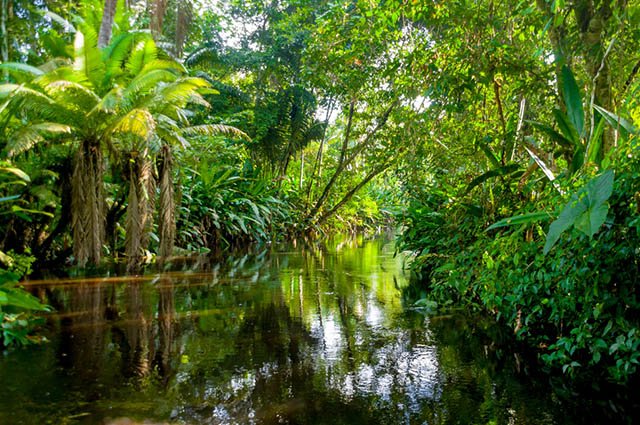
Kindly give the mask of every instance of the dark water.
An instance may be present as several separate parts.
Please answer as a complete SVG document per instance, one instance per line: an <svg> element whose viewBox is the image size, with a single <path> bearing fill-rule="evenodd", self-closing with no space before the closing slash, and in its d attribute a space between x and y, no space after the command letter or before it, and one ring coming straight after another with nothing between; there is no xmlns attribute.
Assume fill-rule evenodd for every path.
<svg viewBox="0 0 640 425"><path fill-rule="evenodd" d="M529 377L519 357L498 351L482 324L461 316L430 316L403 308L402 293L407 284L400 257L393 258L393 243L381 240L334 241L318 247L292 247L227 258L220 263L181 264L182 271L125 278L31 282L30 287L58 310L47 317L46 333L49 343L0 355L0 424L87 424L118 423L242 424L537 424L570 423L570 416L548 387Z"/></svg>

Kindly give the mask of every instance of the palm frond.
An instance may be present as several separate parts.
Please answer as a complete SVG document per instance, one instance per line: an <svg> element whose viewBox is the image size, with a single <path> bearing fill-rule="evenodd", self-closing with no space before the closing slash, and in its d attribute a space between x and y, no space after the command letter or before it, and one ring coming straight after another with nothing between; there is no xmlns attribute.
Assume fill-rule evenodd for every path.
<svg viewBox="0 0 640 425"><path fill-rule="evenodd" d="M177 77L173 72L161 69L157 69L138 76L132 80L126 88L123 94L127 100L132 100L132 97L141 92L148 92L156 88L160 82L173 82Z"/></svg>
<svg viewBox="0 0 640 425"><path fill-rule="evenodd" d="M148 39L139 42L134 48L125 66L128 71L131 75L138 75L147 63L157 59L158 52L155 44L152 40Z"/></svg>
<svg viewBox="0 0 640 425"><path fill-rule="evenodd" d="M26 173L22 170L21 169L10 166L10 163L6 161L2 161L2 166L0 166L0 172L13 174L13 175L17 177L24 182L29 183L31 182L31 179L27 173Z"/></svg>
<svg viewBox="0 0 640 425"><path fill-rule="evenodd" d="M104 63L101 59L101 55L97 45L97 37L94 32L85 33L78 31L76 34L74 44L74 60L73 69L84 75L91 83L97 86L105 72Z"/></svg>
<svg viewBox="0 0 640 425"><path fill-rule="evenodd" d="M209 102L207 102L201 94L197 93L193 93L189 98L187 101L187 104L195 104L200 105L206 108L210 108L211 106Z"/></svg>
<svg viewBox="0 0 640 425"><path fill-rule="evenodd" d="M186 68L175 60L159 59L153 59L145 64L140 72L141 74L157 69L169 70L174 71L178 74L184 74L187 72Z"/></svg>
<svg viewBox="0 0 640 425"><path fill-rule="evenodd" d="M200 125L184 128L181 132L183 136L216 136L221 135L230 136L243 139L247 141L251 141L251 138L244 132L232 126L220 124L208 124L206 125Z"/></svg>
<svg viewBox="0 0 640 425"><path fill-rule="evenodd" d="M75 33L76 29L73 24L59 15L55 13L50 11L47 11L43 13L43 15L48 18L62 26L66 32Z"/></svg>
<svg viewBox="0 0 640 425"><path fill-rule="evenodd" d="M94 107L87 115L90 116L98 112L113 113L121 102L123 95L123 91L121 87L116 86L109 91Z"/></svg>
<svg viewBox="0 0 640 425"><path fill-rule="evenodd" d="M6 147L6 153L9 158L31 149L36 145L44 141L44 137L30 126L26 126L15 131L11 136Z"/></svg>
<svg viewBox="0 0 640 425"><path fill-rule="evenodd" d="M70 133L72 129L68 126L49 122L40 122L42 123L31 124L23 127L14 132L9 139L6 148L7 156L12 157L31 149L35 145L44 141L45 140L44 135L49 134Z"/></svg>
<svg viewBox="0 0 640 425"><path fill-rule="evenodd" d="M14 93L18 90L24 86L17 84L8 83L4 84L0 84L0 99L3 99L8 97Z"/></svg>
<svg viewBox="0 0 640 425"><path fill-rule="evenodd" d="M17 81L21 82L30 81L33 77L42 75L45 73L37 67L22 63L8 62L0 64L0 71L5 71L14 77Z"/></svg>
<svg viewBox="0 0 640 425"><path fill-rule="evenodd" d="M186 78L182 78L161 88L157 93L154 100L157 104L166 105L174 107L183 107L190 103L200 104L208 108L209 104L204 98L198 94L198 90L209 86L208 82L199 78L188 77Z"/></svg>
<svg viewBox="0 0 640 425"><path fill-rule="evenodd" d="M157 130L158 137L168 144L174 146L179 145L186 149L190 146L189 142L181 134L180 129L176 121L165 115L160 114L157 119Z"/></svg>
<svg viewBox="0 0 640 425"><path fill-rule="evenodd" d="M207 47L209 46L200 48L188 55L186 59L184 60L185 64L192 68L202 65L209 65L220 62L219 48L215 47Z"/></svg>
<svg viewBox="0 0 640 425"><path fill-rule="evenodd" d="M78 118L78 112L68 108L68 104L56 100L39 91L24 86L20 86L9 92L11 93L9 109L13 111L14 116L26 115L31 120L35 122L47 121L71 125L76 125ZM0 92L4 91L1 85L0 87Z"/></svg>
<svg viewBox="0 0 640 425"><path fill-rule="evenodd" d="M114 37L111 43L102 50L102 56L105 63L105 75L102 83L106 86L116 78L123 73L125 61L131 50L136 37L138 33L124 33Z"/></svg>
<svg viewBox="0 0 640 425"><path fill-rule="evenodd" d="M45 73L53 72L55 70L61 67L72 67L72 61L68 58L60 57L56 57L49 60L43 64L38 67Z"/></svg>
<svg viewBox="0 0 640 425"><path fill-rule="evenodd" d="M126 133L135 135L145 140L149 140L155 132L156 122L152 114L147 109L133 109L120 119L116 123L113 128L113 133Z"/></svg>
<svg viewBox="0 0 640 425"><path fill-rule="evenodd" d="M49 71L33 80L33 83L44 89L50 83L61 80L70 81L79 84L85 84L89 81L84 73L73 69L72 66L59 66Z"/></svg>
<svg viewBox="0 0 640 425"><path fill-rule="evenodd" d="M59 80L51 83L45 87L45 91L53 98L65 97L67 102L70 100L74 103L80 106L85 110L94 106L101 101L101 98L91 90L81 84L72 81L64 80Z"/></svg>

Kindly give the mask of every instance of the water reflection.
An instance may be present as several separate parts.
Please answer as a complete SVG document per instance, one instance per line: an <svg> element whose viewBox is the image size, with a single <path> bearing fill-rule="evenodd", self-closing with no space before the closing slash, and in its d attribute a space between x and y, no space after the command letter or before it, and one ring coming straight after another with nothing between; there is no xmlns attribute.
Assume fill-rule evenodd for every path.
<svg viewBox="0 0 640 425"><path fill-rule="evenodd" d="M394 258L392 245L382 240L366 241L359 239L237 256L196 266L187 262L173 265L176 271L130 279L102 279L32 283L34 287L45 288L58 312L48 317L51 343L0 359L0 379L8 384L0 388L0 423L11 416L11 423L103 423L110 418L124 418L193 424L268 424L275 423L328 424L562 423L555 414L559 406L546 395L526 387L518 378L483 354L483 342L475 342L470 326L453 318L429 318L403 308L399 289L407 285L400 258Z"/></svg>

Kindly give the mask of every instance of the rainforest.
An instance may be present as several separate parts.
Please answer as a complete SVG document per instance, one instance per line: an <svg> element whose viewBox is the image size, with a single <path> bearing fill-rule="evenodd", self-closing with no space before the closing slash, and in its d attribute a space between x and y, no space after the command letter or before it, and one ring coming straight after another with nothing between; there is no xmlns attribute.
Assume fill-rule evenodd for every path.
<svg viewBox="0 0 640 425"><path fill-rule="evenodd" d="M505 424L636 423L640 414L640 317L640 0L0 0L0 353L0 424L57 424Z"/></svg>

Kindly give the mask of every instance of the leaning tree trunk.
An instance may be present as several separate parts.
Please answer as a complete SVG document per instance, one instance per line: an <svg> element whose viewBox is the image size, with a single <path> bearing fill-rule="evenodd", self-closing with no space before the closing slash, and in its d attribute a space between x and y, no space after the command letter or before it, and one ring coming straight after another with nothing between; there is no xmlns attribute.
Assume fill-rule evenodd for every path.
<svg viewBox="0 0 640 425"><path fill-rule="evenodd" d="M169 146L165 145L161 149L159 165L160 195L158 231L159 233L159 249L158 256L162 259L172 255L174 244L176 230L175 215L175 201L174 188L172 176L173 160L171 150Z"/></svg>
<svg viewBox="0 0 640 425"><path fill-rule="evenodd" d="M103 13L99 34L98 39L98 47L102 48L108 45L111 39L112 31L117 5L117 0L105 0L104 4Z"/></svg>
<svg viewBox="0 0 640 425"><path fill-rule="evenodd" d="M103 186L103 162L102 155L99 145L96 141L84 141L75 156L72 180L72 219L73 241L73 254L78 265L83 268L89 262L97 265L100 261L104 238L104 216L105 204Z"/></svg>
<svg viewBox="0 0 640 425"><path fill-rule="evenodd" d="M149 235L152 227L153 211L153 197L155 189L151 162L146 152L142 153L132 152L129 162L129 180L130 186L126 222L125 252L127 257L127 271L132 272L137 271L142 263L141 259L149 243Z"/></svg>

